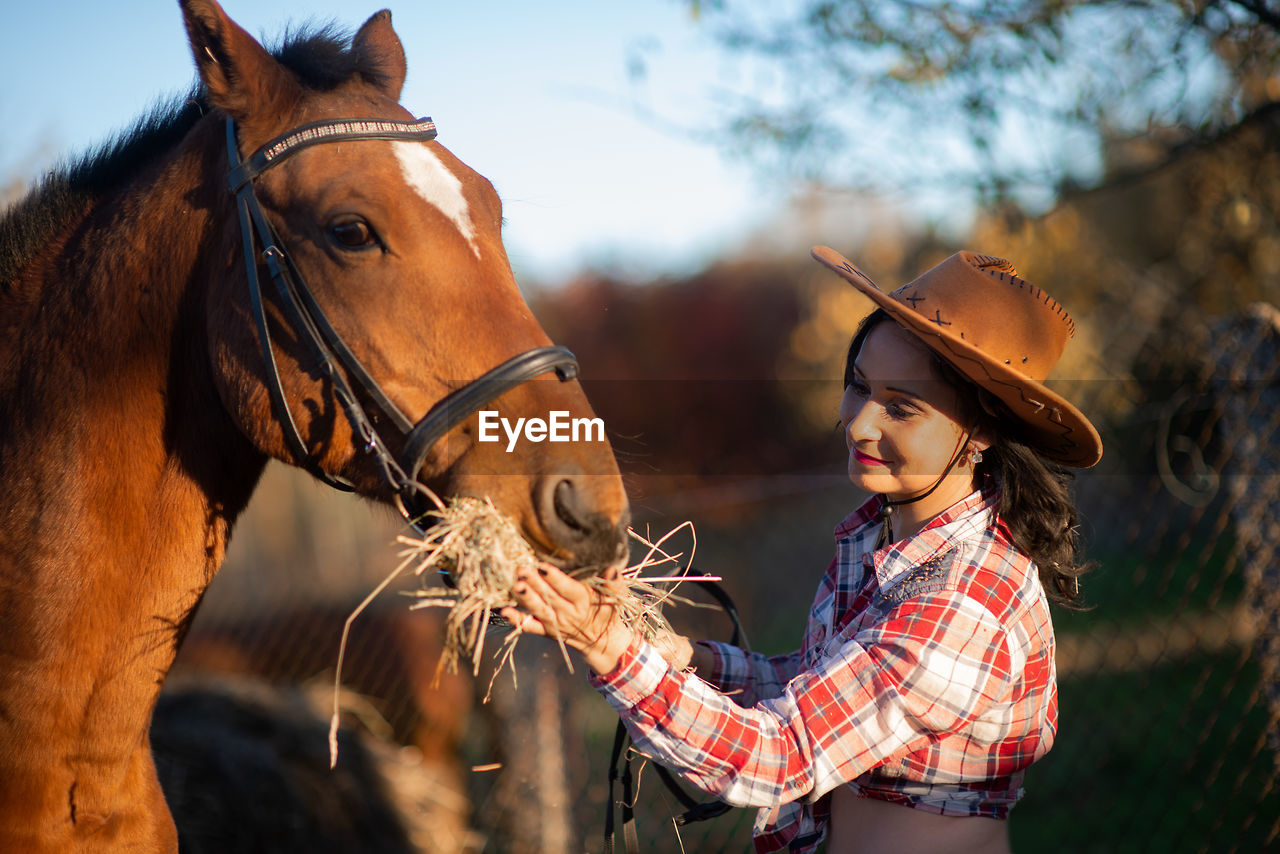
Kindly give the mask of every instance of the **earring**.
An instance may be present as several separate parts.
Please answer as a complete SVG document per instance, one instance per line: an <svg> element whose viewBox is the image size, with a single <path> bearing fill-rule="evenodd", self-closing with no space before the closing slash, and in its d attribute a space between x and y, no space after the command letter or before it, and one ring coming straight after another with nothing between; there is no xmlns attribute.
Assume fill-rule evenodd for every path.
<svg viewBox="0 0 1280 854"><path fill-rule="evenodd" d="M981 450L975 448L971 453L970 458L971 464L975 466L983 461L983 455Z"/></svg>

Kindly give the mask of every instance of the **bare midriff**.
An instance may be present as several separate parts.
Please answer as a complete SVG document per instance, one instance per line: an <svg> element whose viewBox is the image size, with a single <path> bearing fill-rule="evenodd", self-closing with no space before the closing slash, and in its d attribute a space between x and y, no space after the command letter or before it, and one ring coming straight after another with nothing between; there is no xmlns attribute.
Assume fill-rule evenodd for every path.
<svg viewBox="0 0 1280 854"><path fill-rule="evenodd" d="M890 850L895 854L1009 854L1010 848L1007 831L1007 822L993 818L944 816L882 801L858 797L846 786L840 786L831 793L831 814L827 837L827 854L882 854Z"/></svg>

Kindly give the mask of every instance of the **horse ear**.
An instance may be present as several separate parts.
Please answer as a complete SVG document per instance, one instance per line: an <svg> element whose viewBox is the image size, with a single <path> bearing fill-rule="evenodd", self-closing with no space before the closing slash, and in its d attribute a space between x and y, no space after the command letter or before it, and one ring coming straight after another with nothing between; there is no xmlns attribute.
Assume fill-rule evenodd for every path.
<svg viewBox="0 0 1280 854"><path fill-rule="evenodd" d="M227 16L216 0L180 0L185 22L197 69L213 104L241 123L249 124L256 115L276 117L286 112L300 95L299 86L291 74L282 66L250 35Z"/></svg>
<svg viewBox="0 0 1280 854"><path fill-rule="evenodd" d="M406 59L402 43L392 26L390 10L383 9L372 16L362 25L353 40L353 48L362 65L377 69L377 79L372 81L394 100L398 101L407 71Z"/></svg>

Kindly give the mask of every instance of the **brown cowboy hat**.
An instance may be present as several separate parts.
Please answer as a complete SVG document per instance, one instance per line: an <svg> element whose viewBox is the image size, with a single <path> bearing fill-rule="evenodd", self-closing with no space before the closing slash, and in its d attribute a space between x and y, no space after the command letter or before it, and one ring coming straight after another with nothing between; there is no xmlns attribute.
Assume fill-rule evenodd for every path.
<svg viewBox="0 0 1280 854"><path fill-rule="evenodd" d="M868 276L832 249L819 245L810 250L815 258L848 281L965 376L1001 400L1024 427L1023 439L1045 458L1082 469L1095 465L1102 457L1102 444L1097 430L1077 408L1043 384L1073 334L1075 325L1065 310L1047 294L1018 276L1011 262L1001 258L964 251L955 254L892 293L884 293Z"/></svg>

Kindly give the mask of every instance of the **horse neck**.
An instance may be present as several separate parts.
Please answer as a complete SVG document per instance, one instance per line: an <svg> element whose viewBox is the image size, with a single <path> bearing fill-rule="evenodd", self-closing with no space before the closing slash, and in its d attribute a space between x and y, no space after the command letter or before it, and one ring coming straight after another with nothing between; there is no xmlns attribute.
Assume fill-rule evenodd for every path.
<svg viewBox="0 0 1280 854"><path fill-rule="evenodd" d="M20 331L0 346L0 481L0 726L0 773L10 791L32 793L22 805L0 794L0 829L6 810L33 810L25 821L39 827L43 810L66 813L70 787L72 817L118 814L132 780L147 791L155 785L137 760L160 682L172 662L183 628L221 561L232 522L247 501L265 462L233 426L212 383L200 269L227 250L234 217L218 181L183 177L213 174L215 133L199 125L187 141L116 197L99 201L68 233L55 253L25 277Z"/></svg>

